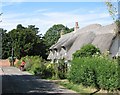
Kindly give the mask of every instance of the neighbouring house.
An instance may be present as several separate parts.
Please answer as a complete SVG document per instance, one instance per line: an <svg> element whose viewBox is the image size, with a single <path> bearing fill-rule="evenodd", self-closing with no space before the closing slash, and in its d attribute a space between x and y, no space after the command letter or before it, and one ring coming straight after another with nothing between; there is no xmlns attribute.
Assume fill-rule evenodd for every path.
<svg viewBox="0 0 120 95"><path fill-rule="evenodd" d="M48 59L52 61L53 62L58 62L59 59L63 59L63 58L67 61L72 60L72 54L76 52L78 50L84 45L88 44L92 44L96 46L96 47L100 49L101 53L103 53L107 51L109 51L109 53L110 57L114 57L120 55L120 36L116 34L116 24L112 24L104 26L103 26L99 24L92 24L82 28L79 28L78 23L77 21L75 24L74 31L70 33L63 35L62 34L58 41L58 42L50 47L50 53L48 57Z"/></svg>

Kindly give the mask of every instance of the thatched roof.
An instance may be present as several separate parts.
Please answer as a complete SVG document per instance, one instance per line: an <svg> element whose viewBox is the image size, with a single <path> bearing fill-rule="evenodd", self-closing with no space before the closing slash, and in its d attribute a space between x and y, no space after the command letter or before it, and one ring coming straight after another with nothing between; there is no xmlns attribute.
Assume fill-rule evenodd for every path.
<svg viewBox="0 0 120 95"><path fill-rule="evenodd" d="M64 57L68 60L71 60L72 58L72 54L81 48L83 45L91 43L92 44L99 48L100 48L101 52L106 52L104 51L111 50L113 54L115 52L116 52L119 50L115 51L114 52L114 48L117 46L115 45L114 44L118 43L115 41L113 41L115 38L116 37L114 31L115 33L116 26L115 24L105 25L107 26L102 26L99 24L93 24L89 25L85 27L64 35L59 39L57 43L50 47L51 51L52 49L53 55L50 53L51 54L47 57L50 58L54 58L59 59ZM111 48L113 44L113 48ZM57 52L54 51L56 50ZM119 45L118 47L120 47ZM51 56L53 57L50 57Z"/></svg>
<svg viewBox="0 0 120 95"><path fill-rule="evenodd" d="M110 56L113 57L117 55L117 53L120 54L120 36L116 35L112 40L112 43L110 47Z"/></svg>
<svg viewBox="0 0 120 95"><path fill-rule="evenodd" d="M83 28L77 30L76 33L74 30L73 33L74 33L71 38L70 38L61 46L67 48L69 49L72 45L73 43L80 34L89 32L90 31L94 31L100 28L102 26L99 24L92 24L90 25L89 25Z"/></svg>
<svg viewBox="0 0 120 95"><path fill-rule="evenodd" d="M72 45L77 37L78 36L74 36L70 38L66 41L66 42L61 45L61 46L67 50L69 50Z"/></svg>
<svg viewBox="0 0 120 95"><path fill-rule="evenodd" d="M62 56L62 58L66 56L65 54L66 52L64 49L65 49L68 51L71 47L75 41L76 39L79 35L83 35L83 36L88 34L84 34L90 31L93 31L98 29L102 26L99 24L91 24L93 25L89 25L83 28L79 29L76 31L74 31L70 33L63 35L54 46L53 48L59 50L59 54L56 55L58 55L57 58L61 58ZM63 49L60 48L65 48Z"/></svg>
<svg viewBox="0 0 120 95"><path fill-rule="evenodd" d="M58 42L50 47L51 50L58 49L59 50L60 49L62 44L68 40L70 36L71 37L73 33L73 32L63 35L61 38L59 38Z"/></svg>
<svg viewBox="0 0 120 95"><path fill-rule="evenodd" d="M80 34L79 35L75 41L74 42L67 54L67 59L71 60L72 59L72 55L75 51L76 53L76 50L79 50L83 45L91 43L94 39L95 37L95 33L91 32L89 32Z"/></svg>
<svg viewBox="0 0 120 95"><path fill-rule="evenodd" d="M80 29L77 31L76 30L76 34L89 32L91 31L95 31L101 28L102 26L99 24L93 24L89 25Z"/></svg>
<svg viewBox="0 0 120 95"><path fill-rule="evenodd" d="M113 38L114 40L115 35L112 33L109 33L105 34L100 34L96 36L92 43L94 45L99 48L101 52L109 51L110 47L112 43Z"/></svg>
<svg viewBox="0 0 120 95"><path fill-rule="evenodd" d="M47 58L48 60L53 59L53 52L51 50Z"/></svg>
<svg viewBox="0 0 120 95"><path fill-rule="evenodd" d="M109 25L103 26L101 27L96 30L95 31L96 34L103 34L110 33L114 33L116 28L116 24L114 23Z"/></svg>

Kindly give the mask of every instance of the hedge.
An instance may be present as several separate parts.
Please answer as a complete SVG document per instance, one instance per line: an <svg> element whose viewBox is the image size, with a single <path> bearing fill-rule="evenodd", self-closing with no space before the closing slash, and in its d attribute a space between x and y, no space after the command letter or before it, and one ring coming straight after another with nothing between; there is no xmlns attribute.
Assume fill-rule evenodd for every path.
<svg viewBox="0 0 120 95"><path fill-rule="evenodd" d="M98 56L100 53L100 51L98 47L97 49L94 45L90 44L88 44L83 46L82 46L80 50L78 50L74 53L73 54L73 58L84 57L89 57L97 54Z"/></svg>
<svg viewBox="0 0 120 95"><path fill-rule="evenodd" d="M115 60L111 60L107 58L99 56L95 57L89 57L77 58L73 59L73 62L72 60L70 70L68 76L69 81L72 81L74 83L81 84L85 86L90 86L94 87L98 89L102 89L110 91L118 90L120 87L119 83L118 68L119 67L117 61Z"/></svg>

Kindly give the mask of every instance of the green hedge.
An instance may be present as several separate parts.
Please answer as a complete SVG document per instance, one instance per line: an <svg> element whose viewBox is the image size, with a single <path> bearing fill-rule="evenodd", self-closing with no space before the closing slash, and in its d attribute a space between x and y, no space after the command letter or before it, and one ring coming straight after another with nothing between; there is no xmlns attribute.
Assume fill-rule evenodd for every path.
<svg viewBox="0 0 120 95"><path fill-rule="evenodd" d="M98 56L100 53L100 51L98 47L97 49L94 45L90 44L88 44L83 46L82 46L80 50L78 50L74 53L73 54L73 58L84 57L89 57L97 54Z"/></svg>
<svg viewBox="0 0 120 95"><path fill-rule="evenodd" d="M25 66L25 70L31 72L33 74L38 75L42 78L49 78L53 77L54 73L55 73L54 69L54 65L53 64L42 59L41 57L37 56L28 56L21 58L21 61L20 59L16 65L16 67L19 67L23 59L24 61L25 59L26 65Z"/></svg>
<svg viewBox="0 0 120 95"><path fill-rule="evenodd" d="M108 59L108 58L103 57L99 56L100 57L89 57L77 58L73 59L70 69L68 76L69 81L71 81L78 84L83 84L85 86L89 86L96 87L98 89L102 89L110 91L116 90L120 88L119 82L118 79L119 81L118 72L118 65L117 61Z"/></svg>

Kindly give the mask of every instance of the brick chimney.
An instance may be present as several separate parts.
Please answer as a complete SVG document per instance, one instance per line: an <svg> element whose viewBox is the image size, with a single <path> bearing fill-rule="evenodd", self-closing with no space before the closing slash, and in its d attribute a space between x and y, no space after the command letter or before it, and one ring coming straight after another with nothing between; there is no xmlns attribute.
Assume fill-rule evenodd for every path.
<svg viewBox="0 0 120 95"><path fill-rule="evenodd" d="M79 28L78 22L75 22L74 32L76 32Z"/></svg>

